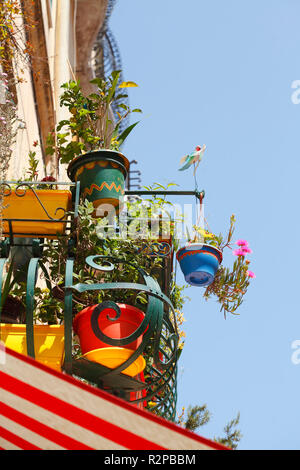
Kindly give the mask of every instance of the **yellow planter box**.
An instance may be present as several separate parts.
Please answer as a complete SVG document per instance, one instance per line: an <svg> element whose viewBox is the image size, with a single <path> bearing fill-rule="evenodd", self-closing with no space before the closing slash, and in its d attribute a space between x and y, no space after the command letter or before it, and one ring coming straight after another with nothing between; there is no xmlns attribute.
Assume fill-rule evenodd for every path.
<svg viewBox="0 0 300 470"><path fill-rule="evenodd" d="M21 237L30 237L30 234L38 234L40 235L49 234L50 238L54 238L56 234L60 234L64 233L66 224L61 222L49 222L49 217L39 202L35 195L30 189L26 189L26 193L22 196L17 196L14 190L8 195L4 196L4 203L5 207L2 214L3 219L35 219L42 220L41 222L29 221L13 221L12 224L14 234ZM51 218L55 219L59 219L63 216L64 212L57 208L61 208L67 211L71 208L71 192L67 190L46 190L36 189L35 192ZM4 236L9 236L9 225L7 221L4 221ZM19 188L18 195L24 192L23 188Z"/></svg>
<svg viewBox="0 0 300 470"><path fill-rule="evenodd" d="M39 362L60 372L64 358L64 325L34 325L34 335L35 355L35 359ZM22 324L6 324L0 323L0 339L5 345L7 347L21 354L27 355L26 334L26 325Z"/></svg>

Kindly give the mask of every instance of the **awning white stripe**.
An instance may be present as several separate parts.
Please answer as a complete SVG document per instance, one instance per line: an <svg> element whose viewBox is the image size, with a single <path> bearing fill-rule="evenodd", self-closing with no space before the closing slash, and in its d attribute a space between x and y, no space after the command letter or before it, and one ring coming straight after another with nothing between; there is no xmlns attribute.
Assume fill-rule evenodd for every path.
<svg viewBox="0 0 300 470"><path fill-rule="evenodd" d="M1 437L0 438L0 448L1 448L5 450L22 450L17 446L12 443Z"/></svg>
<svg viewBox="0 0 300 470"><path fill-rule="evenodd" d="M32 444L45 450L64 450L64 448L48 440L36 433L31 431L15 422L1 415L0 416L0 426L1 426L12 433L18 436Z"/></svg>

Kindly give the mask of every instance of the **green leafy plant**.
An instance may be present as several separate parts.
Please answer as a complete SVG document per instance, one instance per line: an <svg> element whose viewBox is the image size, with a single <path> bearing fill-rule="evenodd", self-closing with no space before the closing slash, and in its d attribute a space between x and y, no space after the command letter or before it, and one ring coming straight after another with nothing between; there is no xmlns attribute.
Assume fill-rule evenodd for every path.
<svg viewBox="0 0 300 470"><path fill-rule="evenodd" d="M125 232L129 238L139 238L151 242L153 250L155 247L152 242L166 242L170 243L175 251L178 247L178 241L176 237L176 224L182 219L181 215L171 213L173 205L165 196L155 194L145 198L130 198L127 202L127 209L125 217L118 220L122 231L125 227ZM165 186L159 183L154 184L143 188L149 192L159 190L167 191L171 186L178 186L174 183L169 183Z"/></svg>
<svg viewBox="0 0 300 470"><path fill-rule="evenodd" d="M198 430L198 428L203 426L210 422L212 416L211 412L207 409L207 405L205 404L201 406L197 405L193 406L190 405L186 411L184 406L179 417L178 415L177 423L184 428L194 432ZM240 430L236 427L239 425L240 417L240 413L238 413L236 417L229 422L224 428L225 435L221 437L215 437L213 441L217 442L234 450L237 448L238 444L243 437Z"/></svg>
<svg viewBox="0 0 300 470"><path fill-rule="evenodd" d="M39 172L38 173L38 168L40 161L40 160L36 158L36 151L30 150L29 149L28 158L28 167L26 173L27 176L22 180L27 181L33 182L38 180ZM37 185L37 189L57 189L57 185L45 184L41 185ZM43 182L54 182L57 180L52 176L47 176L42 178L40 181ZM32 146L37 147L38 145L38 141L34 141Z"/></svg>
<svg viewBox="0 0 300 470"><path fill-rule="evenodd" d="M20 271L14 271L14 257L12 257L2 288L1 294L0 307L0 311L3 316L5 321L13 322L15 323L23 319L23 317L25 310L23 302L23 294L25 299L26 288L25 286L21 287L21 283L19 282L22 276Z"/></svg>
<svg viewBox="0 0 300 470"><path fill-rule="evenodd" d="M235 224L236 220L234 214L230 218L230 224L228 232L226 236L221 233L217 235L203 228L196 225L193 226L194 232L193 238L188 235L189 241L193 243L201 242L215 247L222 251L227 247L230 248L235 228Z"/></svg>
<svg viewBox="0 0 300 470"><path fill-rule="evenodd" d="M138 122L131 125L120 133L120 126L129 113L134 112L141 112L140 108L131 110L121 100L128 95L122 91L125 88L137 86L134 82L124 82L118 85L120 77L121 71L113 71L107 80L100 78L96 78L89 82L96 86L96 91L86 96L83 93L79 81L70 81L62 85L64 91L60 98L60 105L68 109L71 117L60 121L57 126L56 133L50 133L47 140L47 144L46 153L51 155L56 154L61 163L69 163L74 157L87 152L100 149L107 149L118 150ZM112 116L111 106L114 104L118 120L115 122Z"/></svg>
<svg viewBox="0 0 300 470"><path fill-rule="evenodd" d="M149 242L144 240L111 238L99 238L98 228L103 226L103 219L96 220L92 215L94 210L93 204L85 200L79 207L79 214L78 225L74 234L76 238L76 247L74 251L74 268L73 272L74 282L86 283L111 282L143 283L137 268L141 268L160 282L160 277L163 270L162 257L158 254L154 256L149 256L146 250L141 249ZM43 252L44 262L49 264L47 281L51 283L52 289L50 296L56 296L56 301L52 303L48 298L48 294L39 293L37 303L38 307L38 316L40 321L53 321L54 316L60 320L63 309L65 264L67 257L67 241L62 237L57 240L48 241ZM146 294L128 289L119 289L115 290L95 291L87 291L83 293L73 293L73 315L88 305L100 303L105 300L110 300L116 302L128 303L137 307L145 313L148 301ZM183 346L183 340L184 334L180 328L184 321L182 309L185 300L184 287L180 287L171 279L170 292L170 297L174 307L179 327L180 341L178 347L180 352ZM106 272L95 270L86 264L86 258L91 255L109 256L120 261L114 270ZM51 305L51 309L45 309L46 299ZM148 351L149 359L152 351ZM101 263L100 258L97 262Z"/></svg>
<svg viewBox="0 0 300 470"><path fill-rule="evenodd" d="M8 296L16 281L13 277L13 263L11 262L6 276L5 281L2 288L0 304L0 310L1 312Z"/></svg>
<svg viewBox="0 0 300 470"><path fill-rule="evenodd" d="M224 312L224 316L226 319L226 313L237 314L236 311L241 304L250 284L250 279L255 277L254 273L249 270L250 260L246 258L248 254L252 252L246 240L239 240L235 243L238 245L238 249L233 250L233 254L237 257L233 264L232 268L225 267L220 265L213 282L205 288L204 297L207 301L213 294L217 299L221 306L220 310ZM235 228L235 224L236 220L233 214L230 219L230 224L228 232L226 236L221 234L216 235L198 226L194 226L195 233L194 237L189 240L192 242L198 242L207 244L213 246L223 252L226 247L232 250L232 240Z"/></svg>
<svg viewBox="0 0 300 470"><path fill-rule="evenodd" d="M93 204L85 200L83 204L79 206L79 217L78 226L76 230L76 241L74 271L74 278L79 282L89 283L102 282L131 282L135 283L140 282L139 275L137 267L143 268L150 275L155 277L157 272L162 268L162 258L158 256L151 257L146 255L141 249L143 242L129 239L123 240L116 238L99 238L97 227L103 222L92 217L93 209ZM106 300L120 301L121 300L131 302L143 310L147 301L146 295L128 290L124 291L111 291L102 292L90 291L78 296L74 295L76 310L80 310L88 305ZM67 245L64 239L62 238L58 240L49 241L44 250L45 261L49 261L49 281L58 288L64 281L64 267L67 255ZM86 265L85 259L91 255L95 255L110 256L121 261L119 268L107 273L102 272L100 273Z"/></svg>

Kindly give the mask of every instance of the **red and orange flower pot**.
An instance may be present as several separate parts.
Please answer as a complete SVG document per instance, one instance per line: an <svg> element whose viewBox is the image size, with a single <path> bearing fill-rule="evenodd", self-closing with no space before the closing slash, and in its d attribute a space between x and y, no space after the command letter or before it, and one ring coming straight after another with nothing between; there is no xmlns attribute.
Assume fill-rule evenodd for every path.
<svg viewBox="0 0 300 470"><path fill-rule="evenodd" d="M134 341L121 347L113 346L103 341L96 335L92 326L92 317L94 312L98 305L94 305L86 308L76 315L73 322L73 331L78 335L83 356L88 360L99 363L109 368L114 369L122 364L129 359L142 342L143 333ZM134 333L141 324L145 316L143 312L134 306L118 303L117 305L120 310L120 316L116 318L116 311L112 308L108 307L102 310L97 320L98 327L103 334L112 339L123 339L128 337ZM121 373L134 377L144 370L146 362L141 354L136 360L125 369Z"/></svg>

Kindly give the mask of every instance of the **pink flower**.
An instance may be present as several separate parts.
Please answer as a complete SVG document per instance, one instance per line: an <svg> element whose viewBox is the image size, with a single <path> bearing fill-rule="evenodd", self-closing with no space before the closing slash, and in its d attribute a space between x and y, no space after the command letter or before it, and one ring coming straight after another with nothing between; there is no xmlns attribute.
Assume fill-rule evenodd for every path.
<svg viewBox="0 0 300 470"><path fill-rule="evenodd" d="M251 271L247 271L247 273L246 273L249 277L254 278L257 276Z"/></svg>
<svg viewBox="0 0 300 470"><path fill-rule="evenodd" d="M233 254L236 256L245 256L246 253L245 253L243 249L239 248L240 249L233 250Z"/></svg>
<svg viewBox="0 0 300 470"><path fill-rule="evenodd" d="M245 254L248 253L252 253L252 250L248 247L244 247L244 245L241 249L243 250Z"/></svg>
<svg viewBox="0 0 300 470"><path fill-rule="evenodd" d="M248 247L248 242L249 241L240 239L236 241L236 245L243 247Z"/></svg>

